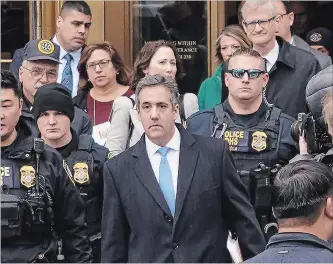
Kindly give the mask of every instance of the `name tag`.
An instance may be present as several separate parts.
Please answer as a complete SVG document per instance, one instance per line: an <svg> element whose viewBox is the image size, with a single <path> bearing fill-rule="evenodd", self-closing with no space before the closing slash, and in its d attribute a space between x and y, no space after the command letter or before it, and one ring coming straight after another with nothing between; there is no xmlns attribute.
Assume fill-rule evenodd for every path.
<svg viewBox="0 0 333 264"><path fill-rule="evenodd" d="M100 145L104 146L106 142L107 137L110 126L110 122L108 121L106 122L105 122L95 126L93 126L92 136L95 142Z"/></svg>
<svg viewBox="0 0 333 264"><path fill-rule="evenodd" d="M236 152L249 152L248 141L249 143L249 131L235 130L226 130L224 134L224 138L228 143L231 151Z"/></svg>
<svg viewBox="0 0 333 264"><path fill-rule="evenodd" d="M230 149L230 151L235 152L253 153L257 153L265 150L269 150L268 137L268 135L263 131L254 131L232 130L227 130L224 134L224 139L228 142Z"/></svg>
<svg viewBox="0 0 333 264"><path fill-rule="evenodd" d="M12 166L1 166L1 172L0 170L1 180L0 179L1 186L7 186L8 188L12 188L14 187L13 170Z"/></svg>

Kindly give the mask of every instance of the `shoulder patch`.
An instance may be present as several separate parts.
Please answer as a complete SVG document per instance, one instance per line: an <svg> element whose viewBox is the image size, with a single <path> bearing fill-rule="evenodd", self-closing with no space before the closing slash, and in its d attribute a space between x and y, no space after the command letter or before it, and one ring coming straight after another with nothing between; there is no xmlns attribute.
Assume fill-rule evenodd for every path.
<svg viewBox="0 0 333 264"><path fill-rule="evenodd" d="M113 156L112 152L109 152L108 155L108 159L110 160Z"/></svg>
<svg viewBox="0 0 333 264"><path fill-rule="evenodd" d="M67 175L73 184L74 186L75 184L75 182L72 174L71 171L68 166L65 160L63 160L63 167Z"/></svg>

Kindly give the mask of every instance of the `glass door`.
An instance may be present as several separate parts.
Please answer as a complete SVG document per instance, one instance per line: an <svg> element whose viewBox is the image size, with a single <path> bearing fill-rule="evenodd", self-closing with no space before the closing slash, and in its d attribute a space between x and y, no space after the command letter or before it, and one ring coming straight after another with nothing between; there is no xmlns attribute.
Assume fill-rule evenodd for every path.
<svg viewBox="0 0 333 264"><path fill-rule="evenodd" d="M137 1L132 5L133 11L133 57L135 58L137 54L145 42L162 39L172 41L176 45L178 53L182 59L184 70L184 75L179 85L180 93L186 92L197 93L202 81L207 78L208 61L207 24L207 1Z"/></svg>

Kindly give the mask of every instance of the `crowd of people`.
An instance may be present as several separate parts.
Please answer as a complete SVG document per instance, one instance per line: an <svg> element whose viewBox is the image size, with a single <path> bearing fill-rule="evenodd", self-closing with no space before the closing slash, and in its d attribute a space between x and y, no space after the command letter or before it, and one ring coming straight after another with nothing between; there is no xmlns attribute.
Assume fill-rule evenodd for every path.
<svg viewBox="0 0 333 264"><path fill-rule="evenodd" d="M51 39L32 40L15 52L9 71L1 70L1 262L45 263L50 262L211 262L288 263L333 263L333 135L333 35L327 28L308 28L308 32L293 27L295 16L292 1L270 0L247 0L239 4L238 23L226 26L216 40L216 57L219 64L215 73L201 84L198 94L179 93L178 85L183 77L182 61L173 42L161 40L147 42L138 53L133 66L126 65L116 48L108 42L86 45L92 17L89 5L83 1L65 1L57 19L57 31Z"/></svg>

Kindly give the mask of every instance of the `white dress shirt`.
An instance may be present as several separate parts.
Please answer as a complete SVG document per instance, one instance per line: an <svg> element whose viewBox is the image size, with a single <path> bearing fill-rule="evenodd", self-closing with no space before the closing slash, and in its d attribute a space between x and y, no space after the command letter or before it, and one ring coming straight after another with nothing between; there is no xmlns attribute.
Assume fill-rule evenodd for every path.
<svg viewBox="0 0 333 264"><path fill-rule="evenodd" d="M267 71L268 73L276 62L278 58L279 52L279 46L277 41L275 39L275 45L273 49L267 54L264 56L262 57L265 58L267 61L266 65L267 67Z"/></svg>
<svg viewBox="0 0 333 264"><path fill-rule="evenodd" d="M71 52L69 52L72 56L73 58L71 62L71 66L73 77L73 84L72 97L74 97L77 95L79 80L79 73L77 69L77 68L81 55L82 48L79 49ZM67 62L65 58L64 57L68 52L64 50L64 49L59 43L55 35L52 41L60 46L60 57L59 59L61 63L59 65L57 83L61 83L63 71L65 66Z"/></svg>
<svg viewBox="0 0 333 264"><path fill-rule="evenodd" d="M168 151L166 156L171 170L174 190L175 195L177 192L177 187L178 173L179 163L180 145L180 141L181 137L179 132L177 128L175 126L175 132L173 136L170 141L166 144L166 147L170 148ZM155 176L158 182L159 182L159 168L161 160L161 155L158 151L161 147L152 142L149 138L145 135L146 148L148 156L149 159L153 169Z"/></svg>

